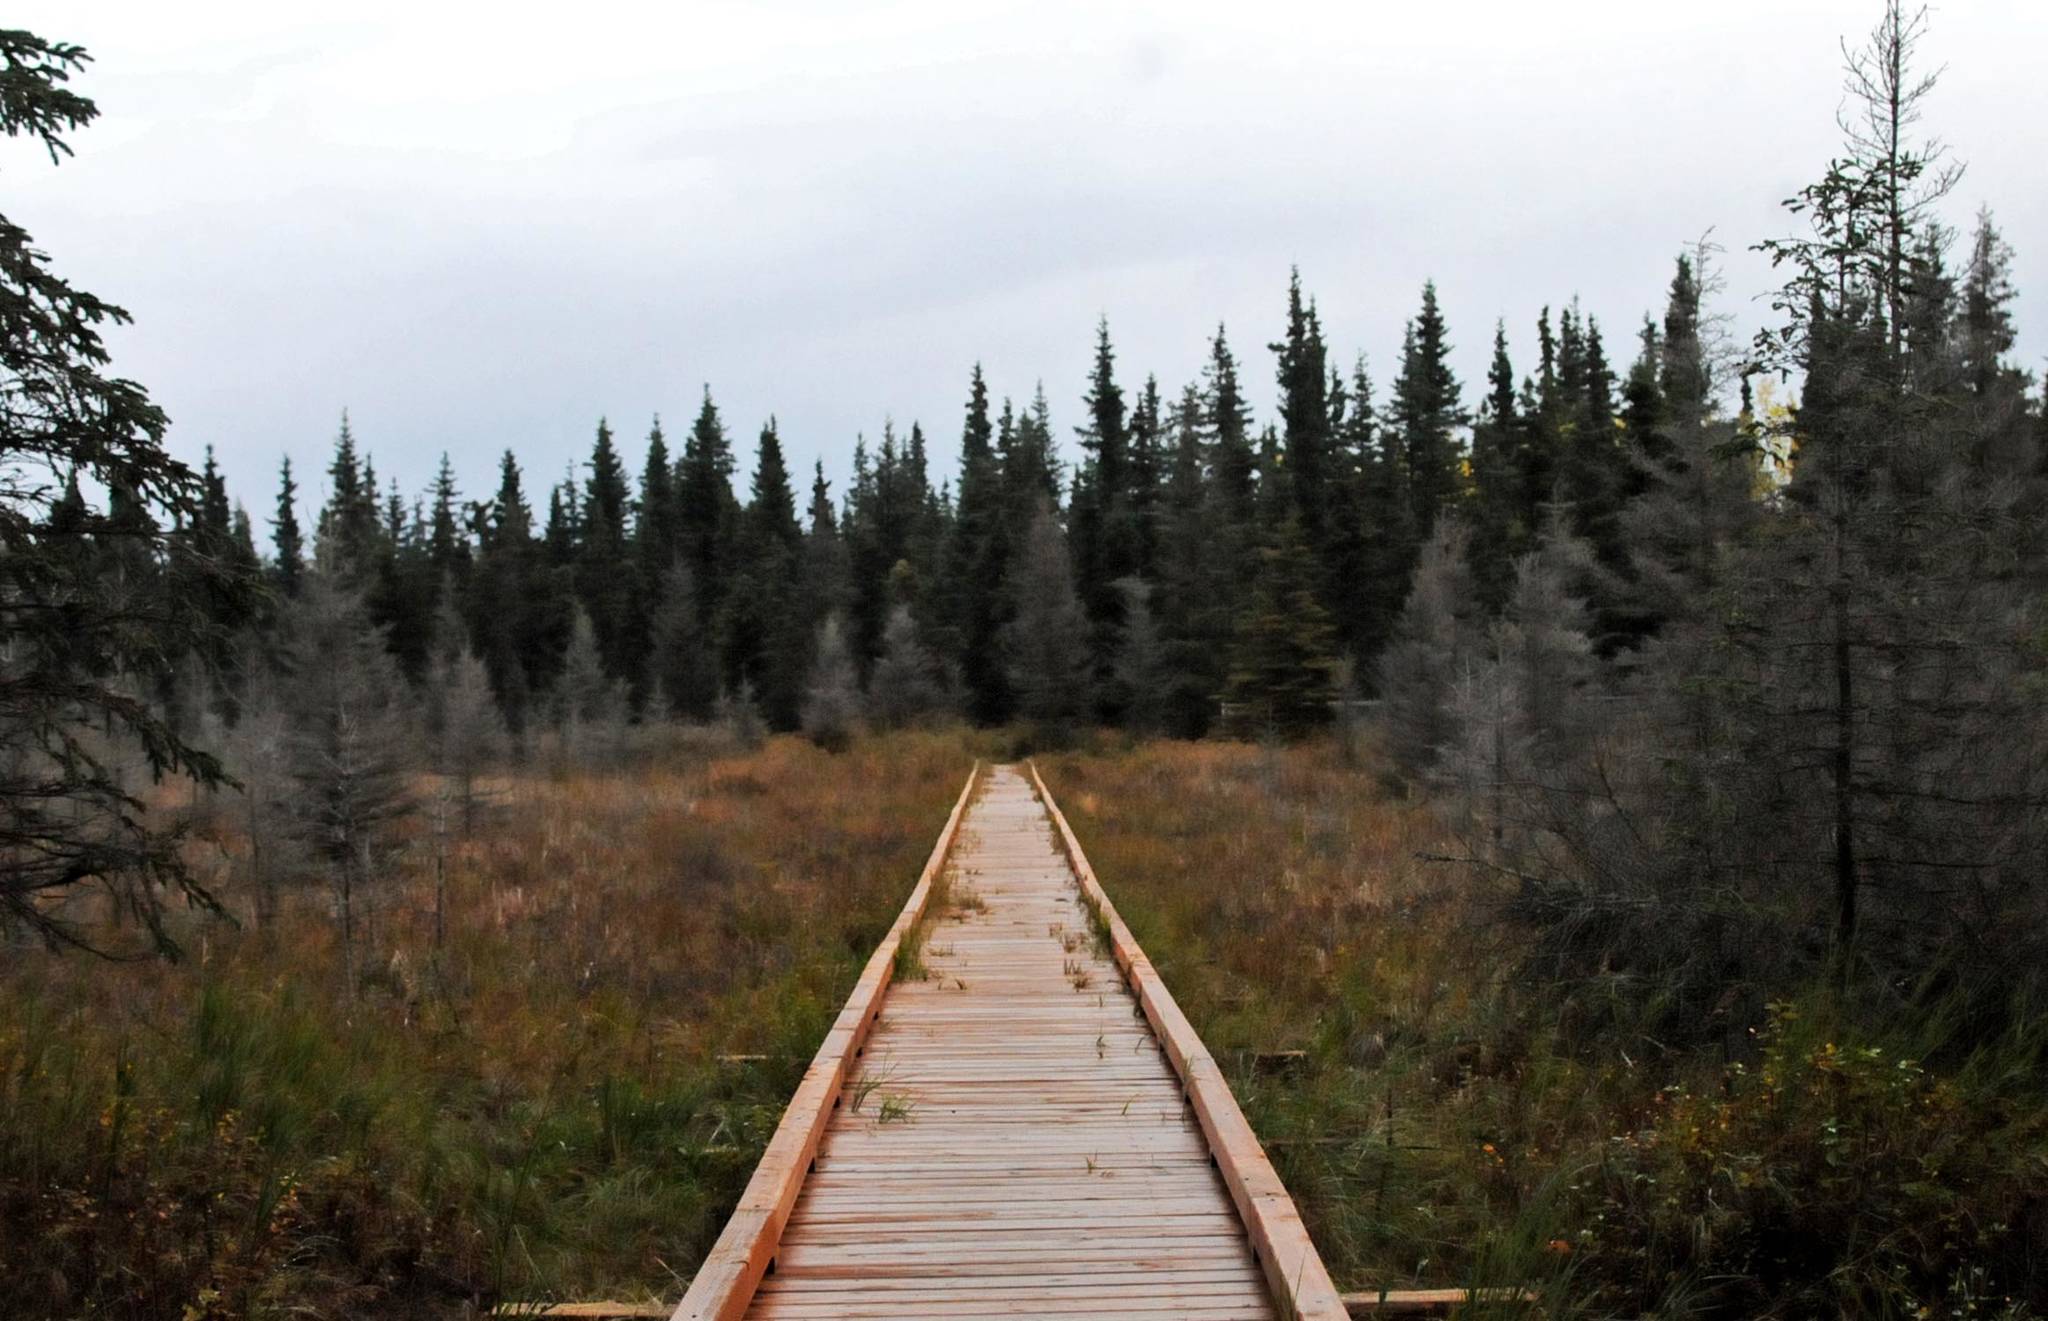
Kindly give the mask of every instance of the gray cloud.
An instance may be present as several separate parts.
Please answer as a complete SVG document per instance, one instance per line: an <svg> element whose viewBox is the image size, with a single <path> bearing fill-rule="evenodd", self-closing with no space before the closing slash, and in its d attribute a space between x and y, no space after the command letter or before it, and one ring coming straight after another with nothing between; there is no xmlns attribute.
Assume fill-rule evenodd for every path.
<svg viewBox="0 0 2048 1321"><path fill-rule="evenodd" d="M117 338L118 363L165 402L184 453L215 443L242 498L262 510L280 453L316 472L345 403L383 472L416 489L445 447L474 489L509 444L541 483L584 452L599 413L634 438L657 409L679 430L708 380L743 446L772 411L796 460L841 475L854 432L919 418L949 460L969 364L984 361L998 390L1022 396L1043 376L1062 427L1074 422L1096 314L1109 315L1129 381L1156 371L1169 392L1198 370L1207 331L1223 319L1263 394L1288 264L1299 262L1339 353L1369 352L1383 381L1424 277L1437 278L1468 382L1479 380L1496 315L1526 358L1537 308L1579 294L1623 356L1640 314L1658 305L1677 247L1712 226L1729 251L1726 309L1753 326L1771 276L1746 245L1786 227L1776 203L1822 167L1832 146L1837 34L1861 30L1876 8L1860 0L1783 7L1754 0L1690 12L1616 3L1547 7L1450 1L1432 6L684 5L650 18L631 5L590 4L540 20L459 6L211 3L197 13L123 0L86 7L37 0L18 21L95 50L85 88L107 112L62 170L6 155L7 205L76 281L130 306L140 324ZM1973 162L1951 219L1989 200L2019 251L2022 294L2037 287L2048 198L2035 161L2043 93L2030 56L2048 33L2048 8L1991 1L1937 14L1932 60L1951 66L1930 125ZM2022 302L2023 354L2048 350L2031 302Z"/></svg>

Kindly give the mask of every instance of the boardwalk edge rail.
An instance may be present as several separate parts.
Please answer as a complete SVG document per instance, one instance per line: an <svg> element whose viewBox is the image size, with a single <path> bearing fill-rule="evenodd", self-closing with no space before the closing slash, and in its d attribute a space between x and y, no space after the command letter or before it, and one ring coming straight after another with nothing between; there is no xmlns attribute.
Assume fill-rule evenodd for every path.
<svg viewBox="0 0 2048 1321"><path fill-rule="evenodd" d="M910 897L889 932L879 944L792 1097L732 1215L672 1315L671 1321L739 1321L771 1265L783 1232L826 1129L848 1073L879 1012L901 944L922 918L951 850L981 770L977 760Z"/></svg>
<svg viewBox="0 0 2048 1321"><path fill-rule="evenodd" d="M1287 1321L1348 1321L1349 1313L1308 1234L1297 1209L1243 1115L1224 1076L1100 884L1075 835L1032 760L1029 764L1033 785L1052 822L1085 896L1101 917L1108 933L1112 954L1181 1081L1275 1299Z"/></svg>

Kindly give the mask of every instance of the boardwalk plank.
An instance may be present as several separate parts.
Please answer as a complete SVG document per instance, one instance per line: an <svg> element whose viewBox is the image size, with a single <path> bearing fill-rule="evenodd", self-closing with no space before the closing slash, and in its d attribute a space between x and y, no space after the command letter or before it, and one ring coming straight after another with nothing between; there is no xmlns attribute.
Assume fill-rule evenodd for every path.
<svg viewBox="0 0 2048 1321"><path fill-rule="evenodd" d="M922 911L921 980L891 981L885 969L862 979L868 998L851 1021L812 1133L790 1156L807 1161L792 1203L778 1190L758 1227L736 1214L711 1283L693 1285L676 1318L932 1317L1121 1316L1146 1321L1264 1321L1273 1317L1270 1225L1245 1218L1263 1207L1225 1179L1246 1168L1245 1133L1217 1120L1215 1096L1189 1071L1191 1032L1127 985L1125 954L1095 931L1083 892L1092 875L1028 778L1001 766L984 776L940 859L951 901ZM1230 1143L1228 1168L1219 1171L1217 1137Z"/></svg>
<svg viewBox="0 0 2048 1321"><path fill-rule="evenodd" d="M920 957L928 976L892 985L847 1081L847 1097L866 1094L834 1111L750 1317L1115 1315L1269 1318L1275 1314L1255 1257L1178 1077L1114 962L1089 926L1072 870L1028 781L1008 768L995 769L966 813L948 868L954 908L930 913Z"/></svg>

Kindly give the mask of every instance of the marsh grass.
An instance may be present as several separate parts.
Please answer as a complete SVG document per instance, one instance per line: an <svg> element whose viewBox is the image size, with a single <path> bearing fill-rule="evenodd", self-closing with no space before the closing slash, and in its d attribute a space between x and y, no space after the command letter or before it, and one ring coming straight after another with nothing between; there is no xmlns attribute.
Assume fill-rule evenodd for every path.
<svg viewBox="0 0 2048 1321"><path fill-rule="evenodd" d="M114 964L11 947L0 975L0 1294L13 1314L161 1317L465 1315L507 1298L674 1297L717 1232L832 1017L907 895L975 752L965 734L907 733L832 755L790 738L745 751L721 744L660 749L619 772L573 771L552 757L486 784L497 807L476 835L447 844L442 944L433 942L433 851L422 846L370 896L358 994L344 995L334 925L315 882L287 892L271 924L255 924L254 898L235 889L241 849L228 803L195 850L244 926L189 919L180 933L188 962ZM761 1056L738 1070L718 1057Z"/></svg>
<svg viewBox="0 0 2048 1321"><path fill-rule="evenodd" d="M1439 820L1426 805L1391 796L1374 750L1357 737L1285 748L1211 743L1098 744L1041 760L1041 767L1117 907L1218 1060L1232 1062L1231 1085L1344 1288L1464 1287L1538 1291L1542 1316L2023 1316L2048 1288L2048 1112L2041 1097L2041 1033L1987 1043L1938 1074L1913 1062L1946 1036L1937 1008L1913 1027L1824 1011L1816 988L1786 987L1781 1008L1757 1023L1728 1023L1722 1048L1680 1052L1653 1041L1654 987L1558 987L1521 973L1521 939L1487 879L1421 859L1445 850ZM1461 1316L1529 1316L1529 1308L1488 1294ZM1256 1068L1259 1054L1300 1049L1304 1056L1283 1071Z"/></svg>

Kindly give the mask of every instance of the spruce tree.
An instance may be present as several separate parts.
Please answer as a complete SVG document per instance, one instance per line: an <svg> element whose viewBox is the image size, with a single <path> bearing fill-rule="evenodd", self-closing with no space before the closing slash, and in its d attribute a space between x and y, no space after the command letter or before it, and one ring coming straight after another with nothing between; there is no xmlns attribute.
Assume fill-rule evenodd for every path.
<svg viewBox="0 0 2048 1321"><path fill-rule="evenodd" d="M856 442L853 486L849 494L844 527L852 573L853 597L851 621L856 652L871 657L879 653L887 616L896 603L918 601L929 583L933 567L921 558L924 549L921 529L928 517L931 494L898 439L892 422L885 421L880 445L871 464L863 441Z"/></svg>
<svg viewBox="0 0 2048 1321"><path fill-rule="evenodd" d="M742 512L731 555L732 587L717 620L722 680L728 691L750 686L770 727L781 730L796 729L812 631L805 613L798 574L802 553L802 534L796 519L794 497L774 418L761 429L748 506Z"/></svg>
<svg viewBox="0 0 2048 1321"><path fill-rule="evenodd" d="M1128 417L1123 392L1115 377L1115 355L1105 318L1098 321L1095 354L1084 402L1088 423L1076 429L1085 456L1076 476L1070 524L1077 588L1091 624L1091 651L1099 676L1107 673L1121 619L1121 599L1113 583L1137 569L1139 537L1130 488Z"/></svg>
<svg viewBox="0 0 2048 1321"><path fill-rule="evenodd" d="M1293 739L1328 724L1338 661L1334 648L1334 631L1318 600L1316 567L1297 513L1289 510L1258 550L1258 571L1237 623L1225 693L1233 725L1247 732Z"/></svg>
<svg viewBox="0 0 2048 1321"><path fill-rule="evenodd" d="M1134 543L1133 562L1135 575L1149 580L1157 571L1160 488L1163 478L1164 449L1160 394L1156 377L1149 374L1129 418L1129 474L1127 499Z"/></svg>
<svg viewBox="0 0 2048 1321"><path fill-rule="evenodd" d="M580 761L598 757L615 758L622 749L627 710L626 687L607 673L592 621L579 603L572 610L569 638L553 696L553 718L563 756Z"/></svg>
<svg viewBox="0 0 2048 1321"><path fill-rule="evenodd" d="M1226 520L1222 533L1241 533L1253 524L1257 478L1257 459L1251 438L1252 416L1239 383L1235 358L1228 346L1223 325L1219 324L1210 347L1210 359L1205 371L1205 404L1213 479L1221 494L1220 509Z"/></svg>
<svg viewBox="0 0 2048 1321"><path fill-rule="evenodd" d="M1040 510L1020 548L1011 576L1015 613L1003 632L1010 687L1016 697L1018 715L1049 737L1062 737L1084 718L1092 700L1087 619L1075 589L1072 563L1065 536L1047 509Z"/></svg>
<svg viewBox="0 0 2048 1321"><path fill-rule="evenodd" d="M840 532L829 483L823 476L822 461L815 461L803 546L802 583L805 621L815 627L821 625L828 616L845 611L851 599L850 568L846 547Z"/></svg>
<svg viewBox="0 0 2048 1321"><path fill-rule="evenodd" d="M962 682L968 717L980 723L999 723L1008 715L1010 698L998 639L1007 614L1007 572L1009 549L999 465L986 385L978 363L973 370L962 436L958 495L941 578L945 593L944 622Z"/></svg>
<svg viewBox="0 0 2048 1321"><path fill-rule="evenodd" d="M710 720L721 687L712 647L697 604L693 576L687 564L679 560L664 577L659 607L653 621L648 687L651 708L658 714L693 721Z"/></svg>
<svg viewBox="0 0 2048 1321"><path fill-rule="evenodd" d="M1381 424L1374 407L1374 387L1363 355L1355 363L1336 430L1337 451L1342 459L1342 475L1327 562L1330 579L1326 598L1332 602L1340 650L1352 659L1354 674L1367 667L1383 648L1403 600L1416 551L1409 525L1409 506L1394 432Z"/></svg>
<svg viewBox="0 0 2048 1321"><path fill-rule="evenodd" d="M1518 443L1521 432L1513 370L1508 351L1504 323L1497 323L1493 355L1488 374L1488 390L1473 429L1471 452L1472 498L1470 515L1472 568L1484 607L1491 613L1503 607L1511 584L1512 564L1533 539L1534 528L1524 523L1520 503L1523 463Z"/></svg>
<svg viewBox="0 0 2048 1321"><path fill-rule="evenodd" d="M1845 153L1790 205L1811 224L1810 232L1763 246L1791 274L1776 303L1785 321L1760 339L1766 365L1804 371L1805 387L1791 426L1800 456L1771 531L1741 568L1741 614L1731 614L1704 659L1721 688L1714 742L1693 765L1711 791L1739 793L1773 821L1757 834L1772 856L1756 865L1778 887L1799 886L1826 927L1833 974L1848 982L1875 963L1883 986L1933 965L1959 978L1981 965L1983 944L2011 920L1993 912L2024 864L2002 844L2016 830L2047 829L2038 797L2021 806L2012 791L2038 764L2038 745L2016 675L2015 628L2026 628L2011 596L2035 593L2005 575L2023 523L2011 517L2018 473L1983 474L1955 410L1916 387L1917 335L1941 333L1914 318L1912 244L1955 174L1911 131L1935 82L1913 69L1922 20L1891 2L1867 46L1850 51ZM2004 1004L2011 988L1998 984L1987 998ZM1995 836L1985 824L2012 809Z"/></svg>
<svg viewBox="0 0 2048 1321"><path fill-rule="evenodd" d="M923 644L913 615L907 604L899 604L891 611L883 636L881 653L874 665L867 692L866 711L884 729L898 729L926 721L940 714L945 705L945 692L935 660Z"/></svg>
<svg viewBox="0 0 2048 1321"><path fill-rule="evenodd" d="M1614 409L1613 380L1597 320L1583 314L1575 298L1560 317L1556 384L1559 397L1545 418L1555 427L1555 493L1571 535L1590 544L1603 579L1591 588L1596 633L1604 656L1639 643L1646 624L1632 612L1628 603L1632 573L1623 534L1623 512L1631 482L1632 454L1621 445L1621 432Z"/></svg>
<svg viewBox="0 0 2048 1321"><path fill-rule="evenodd" d="M1482 653L1486 630L1471 572L1466 529L1458 519L1441 520L1422 553L1408 598L1389 645L1377 664L1377 686L1390 755L1398 772L1415 781L1430 775L1457 732L1451 700L1457 682L1474 667Z"/></svg>
<svg viewBox="0 0 2048 1321"><path fill-rule="evenodd" d="M411 776L415 751L397 701L405 691L385 642L359 591L347 586L328 556L340 554L340 545L326 553L291 610L287 626L286 670L289 675L290 773L298 788L288 805L304 847L324 862L334 894L341 933L345 995L357 995L357 969L362 963L358 923L375 882L384 877L402 840L397 825L414 810Z"/></svg>
<svg viewBox="0 0 2048 1321"><path fill-rule="evenodd" d="M650 586L645 598L652 601L661 576L679 553L680 539L678 499L671 461L660 422L656 415L647 438L647 449L639 484L638 513L634 528L634 547L642 578Z"/></svg>
<svg viewBox="0 0 2048 1321"><path fill-rule="evenodd" d="M1062 495L1062 469L1053 440L1049 408L1041 381L1028 408L1015 418L1006 399L998 429L998 455L1002 478L1007 538L1012 546L1021 546L1041 507L1057 508Z"/></svg>
<svg viewBox="0 0 2048 1321"><path fill-rule="evenodd" d="M383 631L387 644L407 681L417 684L426 680L437 583L430 565L426 531L422 517L409 518L406 504L394 478L386 494L365 580L367 587L366 601L374 624Z"/></svg>
<svg viewBox="0 0 2048 1321"><path fill-rule="evenodd" d="M635 563L629 549L630 496L626 474L607 422L600 418L585 481L574 561L576 596L590 621L606 674L621 681L640 672L644 663L640 632L635 626L637 601L633 590Z"/></svg>
<svg viewBox="0 0 2048 1321"><path fill-rule="evenodd" d="M1200 387L1191 383L1185 389L1168 423L1173 445L1160 507L1160 582L1156 593L1162 691L1157 709L1162 728L1180 737L1199 737L1211 727L1224 680L1237 558L1235 547L1218 539L1218 524L1224 520L1224 499L1218 485L1210 480L1207 412Z"/></svg>
<svg viewBox="0 0 2048 1321"><path fill-rule="evenodd" d="M1167 656L1151 606L1152 586L1136 577L1121 579L1116 586L1124 598L1123 621L1110 677L1118 691L1114 702L1122 715L1123 727L1132 734L1146 737L1164 731L1171 694Z"/></svg>
<svg viewBox="0 0 2048 1321"><path fill-rule="evenodd" d="M328 556L335 570L351 582L364 583L373 569L379 535L377 501L374 468L366 456L360 458L348 413L344 408L328 472L329 492L317 523L317 536L321 554Z"/></svg>
<svg viewBox="0 0 2048 1321"><path fill-rule="evenodd" d="M2012 307L2015 297L2010 271L2015 255L1998 230L1988 209L1978 213L1970 242L1970 253L1956 301L1951 339L1954 346L1957 406L1967 414L1971 448L1978 468L2007 470L2024 461L2022 456L2033 447L2027 409L2028 376L2007 359L2017 339Z"/></svg>
<svg viewBox="0 0 2048 1321"><path fill-rule="evenodd" d="M1098 320L1095 354L1088 389L1082 402L1089 421L1077 430L1092 478L1092 485L1099 489L1104 507L1119 500L1127 490L1128 438L1126 409L1123 392L1115 378L1115 354L1105 316Z"/></svg>
<svg viewBox="0 0 2048 1321"><path fill-rule="evenodd" d="M224 683L235 636L253 620L254 603L247 588L260 567L253 558L241 559L234 535L234 512L212 448L207 446L199 476L197 507L177 523L165 547L163 589L170 607L201 620L206 638L190 651L186 664L198 670L188 677L208 689L217 689ZM68 499L77 500L74 473ZM180 715L211 714L189 709ZM226 715L232 719L232 703L227 704Z"/></svg>
<svg viewBox="0 0 2048 1321"><path fill-rule="evenodd" d="M1638 354L1623 380L1621 418L1623 437L1633 466L1624 472L1624 495L1631 498L1641 490L1643 466L1666 460L1672 449L1673 411L1661 384L1666 350L1657 322L1646 315L1638 334Z"/></svg>
<svg viewBox="0 0 2048 1321"><path fill-rule="evenodd" d="M128 323L127 312L72 286L53 272L28 232L0 216L0 361L0 633L5 658L5 699L0 709L0 832L7 858L0 870L0 923L59 945L82 939L55 901L87 882L145 929L158 950L175 949L161 918L166 893L213 905L187 862L172 821L124 783L106 747L139 753L151 778L180 777L204 789L223 782L222 767L133 694L168 678L169 659L211 646L207 623L158 591L152 566L171 550L164 528L197 519L204 494L198 477L164 448L168 420L139 384L110 375L101 327ZM0 32L0 135L37 141L56 165L71 152L65 137L97 117L94 104L65 85L89 58L79 47L8 29ZM225 560L197 565L189 587L246 594Z"/></svg>
<svg viewBox="0 0 2048 1321"><path fill-rule="evenodd" d="M290 457L286 456L282 461L276 511L271 523L274 553L273 571L278 592L287 598L296 597L304 575L304 542L297 516L297 486L293 478Z"/></svg>
<svg viewBox="0 0 2048 1321"><path fill-rule="evenodd" d="M1331 427L1327 356L1315 307L1303 297L1298 268L1289 277L1286 337L1268 347L1276 354L1281 413L1281 442L1289 492L1311 554L1320 560L1326 548L1328 512L1332 499Z"/></svg>
<svg viewBox="0 0 2048 1321"><path fill-rule="evenodd" d="M1697 253L1681 253L1677 259L1659 339L1657 387L1669 425L1680 430L1704 424L1712 406L1712 382L1704 339L1702 303L1703 262L1713 250L1702 242Z"/></svg>
<svg viewBox="0 0 2048 1321"><path fill-rule="evenodd" d="M801 727L807 738L830 751L844 751L859 731L862 719L862 701L858 670L848 646L843 621L836 612L828 615L819 627L801 712Z"/></svg>
<svg viewBox="0 0 2048 1321"><path fill-rule="evenodd" d="M451 581L459 585L466 577L471 561L471 547L459 513L460 499L449 455L443 452L431 492L431 510L428 537L428 556L435 579Z"/></svg>
<svg viewBox="0 0 2048 1321"><path fill-rule="evenodd" d="M436 660L431 682L440 720L432 746L432 768L445 779L461 819L463 834L473 833L482 797L478 790L478 779L506 752L508 737L503 718L491 690L487 668L465 645L449 648Z"/></svg>
<svg viewBox="0 0 2048 1321"><path fill-rule="evenodd" d="M1559 460L1567 416L1558 375L1559 346L1553 327L1549 306L1541 310L1537 325L1539 368L1534 379L1526 379L1517 403L1523 424L1523 476L1519 513L1526 526L1540 526L1547 509L1556 501Z"/></svg>
<svg viewBox="0 0 2048 1321"><path fill-rule="evenodd" d="M736 465L725 430L707 385L702 403L677 465L676 493L678 536L681 555L693 574L701 623L709 627L724 599L726 563L738 505L730 482Z"/></svg>
<svg viewBox="0 0 2048 1321"><path fill-rule="evenodd" d="M544 651L548 629L541 583L545 570L532 537L532 513L523 491L523 478L514 455L508 449L501 458L499 484L493 500L476 512L479 535L478 564L469 589L468 625L514 737L525 734L532 695L544 689L543 676L552 672Z"/></svg>
<svg viewBox="0 0 2048 1321"><path fill-rule="evenodd" d="M1390 420L1399 438L1409 500L1411 535L1424 542L1432 535L1437 517L1457 503L1461 493L1460 450L1455 431L1467 420L1460 401L1461 387L1449 364L1450 345L1433 282L1424 284L1421 311L1410 325L1404 342L1400 372L1395 384Z"/></svg>

